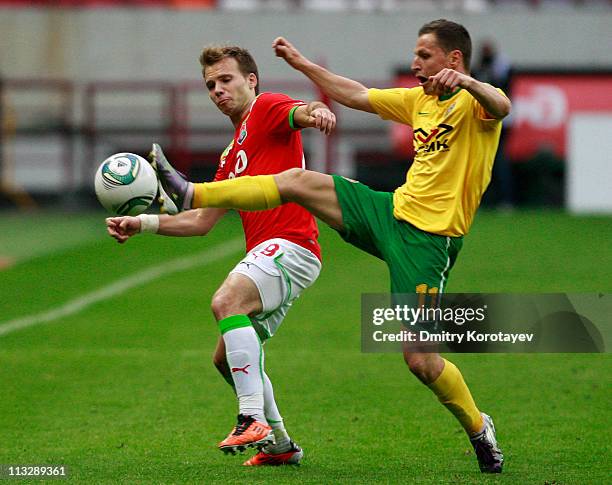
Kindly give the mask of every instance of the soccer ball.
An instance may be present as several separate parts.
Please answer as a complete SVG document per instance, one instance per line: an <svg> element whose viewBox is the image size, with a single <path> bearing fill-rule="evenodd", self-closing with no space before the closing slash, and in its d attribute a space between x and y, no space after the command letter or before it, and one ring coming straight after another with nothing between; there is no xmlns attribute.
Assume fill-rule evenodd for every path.
<svg viewBox="0 0 612 485"><path fill-rule="evenodd" d="M105 209L114 214L135 216L142 213L151 205L157 194L158 184L155 171L147 160L135 154L129 153L117 153L104 160L95 174L95 190L98 200Z"/></svg>

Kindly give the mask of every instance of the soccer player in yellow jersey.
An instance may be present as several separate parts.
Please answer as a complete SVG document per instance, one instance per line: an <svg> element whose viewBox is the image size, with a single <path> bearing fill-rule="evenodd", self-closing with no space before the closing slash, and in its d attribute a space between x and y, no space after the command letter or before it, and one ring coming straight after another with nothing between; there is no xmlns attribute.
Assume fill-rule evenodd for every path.
<svg viewBox="0 0 612 485"><path fill-rule="evenodd" d="M346 241L384 260L389 267L392 293L442 293L448 277L490 178L501 129L501 120L510 113L510 101L500 90L471 78L469 73L471 42L469 34L463 26L441 18L426 24L419 31L411 67L421 86L415 88L369 89L356 81L339 76L308 60L284 38L277 38L272 45L276 54L315 83L331 98L343 105L413 126L415 157L404 184L393 193L377 192L359 183L340 177L299 169L291 169L273 176L244 177L220 182L193 184L174 176L174 182L163 187L180 207L219 207L258 211L292 201L301 205L340 233ZM403 356L410 370L431 389L463 426L474 448L482 472L501 473L503 464L503 455L497 444L494 425L490 417L479 411L463 378L456 366L438 354L407 347Z"/></svg>

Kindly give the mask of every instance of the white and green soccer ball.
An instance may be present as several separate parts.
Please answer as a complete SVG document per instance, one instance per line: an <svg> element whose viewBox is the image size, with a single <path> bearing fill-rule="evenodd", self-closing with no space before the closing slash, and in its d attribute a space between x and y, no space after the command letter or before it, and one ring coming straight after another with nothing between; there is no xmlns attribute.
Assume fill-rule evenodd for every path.
<svg viewBox="0 0 612 485"><path fill-rule="evenodd" d="M95 190L98 200L105 209L114 214L135 216L142 213L151 205L157 194L158 184L155 171L147 160L135 154L129 153L117 153L104 160L95 174Z"/></svg>

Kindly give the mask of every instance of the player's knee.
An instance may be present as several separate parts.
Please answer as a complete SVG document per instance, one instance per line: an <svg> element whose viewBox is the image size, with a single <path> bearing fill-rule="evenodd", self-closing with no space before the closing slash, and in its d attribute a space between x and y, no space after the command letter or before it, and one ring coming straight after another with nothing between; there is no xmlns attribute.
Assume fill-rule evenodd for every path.
<svg viewBox="0 0 612 485"><path fill-rule="evenodd" d="M211 301L211 309L217 321L221 320L230 316L239 315L250 315L257 308L254 308L253 303L246 299L236 292L226 289L221 289L216 292Z"/></svg>
<svg viewBox="0 0 612 485"><path fill-rule="evenodd" d="M237 311L235 299L228 293L224 291L217 291L214 295L211 302L211 308L214 315L217 321L227 317L233 315L240 313L241 312Z"/></svg>
<svg viewBox="0 0 612 485"><path fill-rule="evenodd" d="M429 373L429 363L425 357L421 354L415 353L404 353L404 359L410 370L414 375L422 381L426 381Z"/></svg>

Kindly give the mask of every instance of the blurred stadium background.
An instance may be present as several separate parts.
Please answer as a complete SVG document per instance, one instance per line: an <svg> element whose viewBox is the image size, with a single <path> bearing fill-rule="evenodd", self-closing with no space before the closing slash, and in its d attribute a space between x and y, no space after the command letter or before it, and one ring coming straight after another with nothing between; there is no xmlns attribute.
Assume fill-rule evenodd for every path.
<svg viewBox="0 0 612 485"><path fill-rule="evenodd" d="M493 184L484 201L489 205L547 205L581 211L609 211L612 207L609 185L610 169L609 157L612 102L612 2L599 0L496 0L318 0L190 0L156 1L71 0L39 1L1 0L0 19L2 99L2 207L27 204L41 196L54 196L68 206L81 207L91 200L91 178L99 161L115 151L147 152L152 140L160 141L176 164L195 178L209 177L232 129L208 99L202 85L197 59L202 46L211 42L235 42L250 48L259 64L262 88L309 99L320 97L311 84L274 57L270 45L276 35L285 35L307 54L338 72L375 87L415 84L407 73L417 30L426 20L446 16L466 24L474 40L472 67L477 73L505 84L515 103ZM335 106L340 120L337 135L327 141L312 133L306 134L307 156L312 168L354 176L378 188L391 190L401 183L411 156L408 131L375 118ZM478 69L484 44L492 45L499 55L488 73Z"/></svg>
<svg viewBox="0 0 612 485"><path fill-rule="evenodd" d="M204 44L229 41L249 47L259 65L262 90L280 90L303 99L320 98L319 92L272 54L272 39L284 34L306 54L336 71L375 87L414 84L407 70L419 26L442 16L466 24L474 41L472 66L479 76L501 76L514 103L493 180L450 282L449 291L492 292L611 292L612 183L612 2L605 0L81 0L0 1L0 464L67 463L75 480L90 483L483 483L465 441L452 419L407 372L398 355L363 355L359 351L359 293L387 291L385 266L341 242L329 229L321 228L326 265L320 280L298 303L269 349L267 359L290 428L306 448L308 461L300 470L240 470L237 461L219 455L213 446L231 424L231 394L208 362L216 336L207 307L211 294L240 254L240 224L230 217L205 240L140 237L120 247L104 234L103 217L93 193L93 173L102 159L120 150L146 154L153 140L162 143L173 162L194 178L208 179L233 130L208 99L201 80L197 58ZM602 355L456 355L451 358L460 365L483 406L495 416L508 462L507 473L495 482L576 484L609 482L610 453L610 354ZM337 106L339 129L331 139L305 132L305 150L311 168L348 175L387 191L401 184L411 159L409 130ZM164 276L167 266L185 256L197 258L192 269ZM497 53L495 68L478 67L486 45ZM139 281L121 293L114 284L133 276ZM365 438L356 443L352 429L358 425Z"/></svg>

